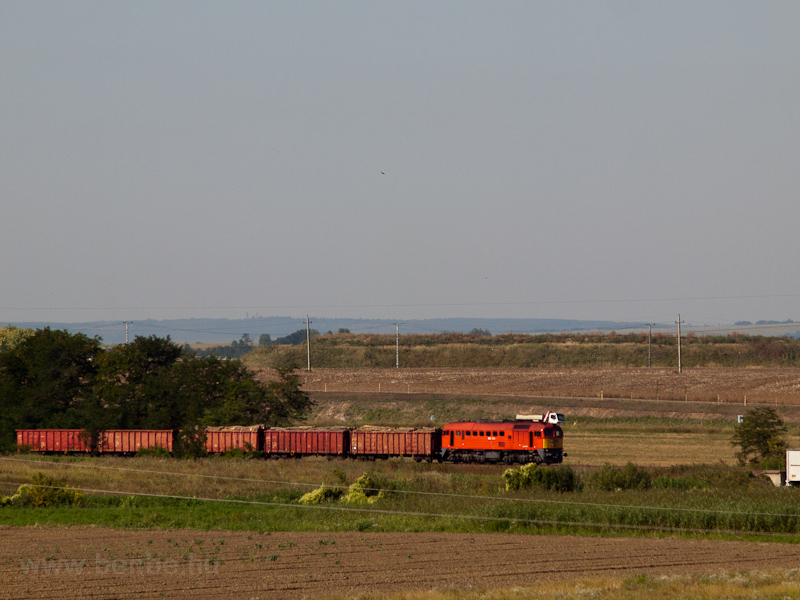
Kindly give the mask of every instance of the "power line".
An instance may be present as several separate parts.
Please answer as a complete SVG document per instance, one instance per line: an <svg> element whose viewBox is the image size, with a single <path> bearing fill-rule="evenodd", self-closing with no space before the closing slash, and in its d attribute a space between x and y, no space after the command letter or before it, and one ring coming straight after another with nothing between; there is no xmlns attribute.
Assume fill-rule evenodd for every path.
<svg viewBox="0 0 800 600"><path fill-rule="evenodd" d="M663 531L685 533L711 533L733 535L751 535L773 537L794 537L793 533L775 532L764 532L745 530L728 530L639 525L620 523L606 523L519 518L515 517L498 517L479 515L403 511L383 509L347 507L340 506L295 504L249 500L198 497L164 494L83 488L8 482L17 485L45 489L61 490L74 492L168 499L259 506L300 509L311 509L398 516L406 516L430 518L455 519L501 522L510 522L522 524L620 529L647 531Z"/></svg>
<svg viewBox="0 0 800 600"><path fill-rule="evenodd" d="M480 496L442 492L432 492L409 490L398 490L386 488L360 488L366 491L383 492L398 494L480 500L493 500L507 502L537 503L557 505L602 508L648 510L675 512L688 512L714 514L759 516L768 517L800 517L800 513L763 513L748 511L734 511L698 508L649 506L639 505L613 504L527 498L515 498L499 496ZM164 471L74 463L64 463L59 461L24 459L0 456L0 460L16 462L54 465L56 466L154 474L173 477L190 477L241 482L296 486L317 488L320 484L288 481L284 480L271 480L215 475Z"/></svg>

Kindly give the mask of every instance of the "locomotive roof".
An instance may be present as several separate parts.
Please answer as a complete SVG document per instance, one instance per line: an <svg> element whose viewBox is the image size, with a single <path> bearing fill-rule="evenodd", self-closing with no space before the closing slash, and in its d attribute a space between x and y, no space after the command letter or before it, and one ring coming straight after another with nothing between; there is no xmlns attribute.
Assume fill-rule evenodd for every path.
<svg viewBox="0 0 800 600"><path fill-rule="evenodd" d="M453 428L462 427L462 428L480 426L502 426L503 429L523 429L538 428L553 427L554 425L547 423L523 420L521 421L510 420L494 421L487 420L485 421L470 421L454 422L446 424L445 427Z"/></svg>

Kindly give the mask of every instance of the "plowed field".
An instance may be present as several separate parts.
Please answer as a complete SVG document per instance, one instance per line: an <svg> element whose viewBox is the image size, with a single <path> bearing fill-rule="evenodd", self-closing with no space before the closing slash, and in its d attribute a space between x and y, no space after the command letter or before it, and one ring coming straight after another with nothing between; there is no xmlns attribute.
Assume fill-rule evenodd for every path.
<svg viewBox="0 0 800 600"><path fill-rule="evenodd" d="M791 569L800 563L800 549L797 545L674 539L587 538L560 536L530 536L495 534L367 533L273 533L165 531L123 532L99 528L42 529L38 528L10 528L0 530L2 545L0 552L0 598L14 599L119 598L296 598L412 590L531 587L540 581L642 574L661 575L756 570Z"/></svg>
<svg viewBox="0 0 800 600"><path fill-rule="evenodd" d="M712 402L742 404L746 398L750 403L800 404L800 369L754 368L735 369L721 368L706 368L686 369L679 375L675 369L648 368L616 369L455 369L319 369L301 372L304 389L308 391L495 395L648 399Z"/></svg>

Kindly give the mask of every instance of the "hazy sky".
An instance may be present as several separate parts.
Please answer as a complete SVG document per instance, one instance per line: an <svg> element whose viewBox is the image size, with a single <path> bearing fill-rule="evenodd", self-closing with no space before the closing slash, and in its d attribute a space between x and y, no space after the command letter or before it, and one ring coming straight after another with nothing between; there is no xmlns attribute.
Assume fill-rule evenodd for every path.
<svg viewBox="0 0 800 600"><path fill-rule="evenodd" d="M742 319L800 319L800 2L783 2L537 2L397 1L273 2L50 2L0 0L0 322L276 315L407 319L437 317L510 317L672 321L726 323Z"/></svg>

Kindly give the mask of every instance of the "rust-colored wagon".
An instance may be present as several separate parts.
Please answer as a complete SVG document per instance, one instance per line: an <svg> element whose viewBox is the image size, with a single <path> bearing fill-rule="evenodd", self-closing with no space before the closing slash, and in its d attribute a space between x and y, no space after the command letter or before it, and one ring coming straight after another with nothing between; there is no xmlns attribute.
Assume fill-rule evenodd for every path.
<svg viewBox="0 0 800 600"><path fill-rule="evenodd" d="M32 452L51 453L82 453L89 452L83 429L16 429L18 447L29 447Z"/></svg>
<svg viewBox="0 0 800 600"><path fill-rule="evenodd" d="M425 460L430 461L440 456L441 440L441 430L434 428L394 428L386 427L366 426L351 432L349 451L350 456L370 459L396 457L411 457L418 461Z"/></svg>
<svg viewBox="0 0 800 600"><path fill-rule="evenodd" d="M205 431L206 439L205 447L207 452L211 454L221 454L236 449L246 452L260 451L263 447L264 426L260 425L254 425L252 426L236 426L206 427Z"/></svg>
<svg viewBox="0 0 800 600"><path fill-rule="evenodd" d="M159 447L171 453L173 449L175 434L173 430L106 430L99 448L99 452L129 455L135 454L141 449Z"/></svg>
<svg viewBox="0 0 800 600"><path fill-rule="evenodd" d="M327 428L309 427L298 427L274 428L270 427L264 430L264 452L266 456L275 457L293 456L297 457L318 455L327 456L346 456L349 442L350 429L345 427L331 427Z"/></svg>

